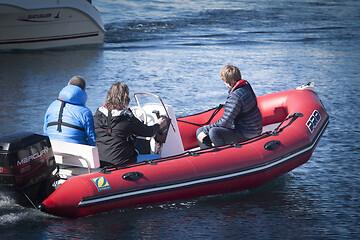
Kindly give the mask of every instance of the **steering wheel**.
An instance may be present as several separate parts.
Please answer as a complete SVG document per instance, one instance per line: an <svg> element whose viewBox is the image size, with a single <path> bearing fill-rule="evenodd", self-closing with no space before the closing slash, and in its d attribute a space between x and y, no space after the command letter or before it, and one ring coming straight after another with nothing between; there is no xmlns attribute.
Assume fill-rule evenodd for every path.
<svg viewBox="0 0 360 240"><path fill-rule="evenodd" d="M135 106L131 108L131 110L136 118L137 118L145 124L147 125L148 121L147 119L147 115L143 108L142 108L138 106Z"/></svg>

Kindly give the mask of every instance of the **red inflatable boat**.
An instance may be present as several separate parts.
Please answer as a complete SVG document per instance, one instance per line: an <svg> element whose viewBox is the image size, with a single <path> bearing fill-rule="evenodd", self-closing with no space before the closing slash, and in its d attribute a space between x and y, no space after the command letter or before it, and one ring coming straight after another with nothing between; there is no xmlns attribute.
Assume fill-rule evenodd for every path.
<svg viewBox="0 0 360 240"><path fill-rule="evenodd" d="M201 196L221 194L253 188L261 185L286 173L308 161L326 128L329 122L329 117L317 94L312 90L304 86L296 89L266 95L258 97L258 104L263 117L264 130L261 135L247 141L199 151L195 133L199 126L218 120L222 115L224 109L220 107L193 115L174 119L168 133L175 140L168 146L164 143L163 147L169 149L159 152L163 158L150 160L126 167L107 169L86 174L70 177L40 204L40 209L44 212L61 217L76 218L116 209L197 197ZM149 111L139 106L144 115ZM180 138L180 142L175 141Z"/></svg>

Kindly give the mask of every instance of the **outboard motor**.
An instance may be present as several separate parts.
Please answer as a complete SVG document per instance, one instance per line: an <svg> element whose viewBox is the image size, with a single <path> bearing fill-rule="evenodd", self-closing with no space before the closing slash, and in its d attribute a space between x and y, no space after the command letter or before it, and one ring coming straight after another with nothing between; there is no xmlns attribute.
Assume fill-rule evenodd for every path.
<svg viewBox="0 0 360 240"><path fill-rule="evenodd" d="M31 206L35 207L44 200L54 191L53 184L57 180L57 176L53 174L54 170L57 169L49 138L45 136L23 131L24 132L16 132L0 137L0 187L9 190L16 199L19 204L23 206Z"/></svg>

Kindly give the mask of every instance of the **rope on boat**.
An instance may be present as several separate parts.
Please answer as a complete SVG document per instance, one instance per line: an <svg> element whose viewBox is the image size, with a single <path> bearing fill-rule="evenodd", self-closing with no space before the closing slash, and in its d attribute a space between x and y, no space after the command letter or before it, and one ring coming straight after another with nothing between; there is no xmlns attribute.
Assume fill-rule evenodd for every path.
<svg viewBox="0 0 360 240"><path fill-rule="evenodd" d="M36 210L37 208L35 205L24 191L21 191L27 199Z"/></svg>
<svg viewBox="0 0 360 240"><path fill-rule="evenodd" d="M221 104L219 106L214 109L214 111L207 122L203 123L195 123L186 121L179 119L176 120L179 122L181 122L186 123L200 127L206 125L208 125L217 114L224 106L225 105Z"/></svg>
<svg viewBox="0 0 360 240"><path fill-rule="evenodd" d="M290 115L279 124L277 128L275 128L273 132L275 133L279 133L280 132L284 130L282 129L284 129L290 125L299 117L303 117L304 115L301 113L294 113ZM279 127L287 120L289 119L292 118L291 120L288 124L281 128Z"/></svg>

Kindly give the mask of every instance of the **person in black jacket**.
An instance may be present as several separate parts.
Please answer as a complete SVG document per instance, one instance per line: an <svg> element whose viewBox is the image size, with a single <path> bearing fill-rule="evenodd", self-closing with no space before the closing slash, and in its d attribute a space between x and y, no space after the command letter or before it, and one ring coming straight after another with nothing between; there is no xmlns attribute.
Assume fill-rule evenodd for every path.
<svg viewBox="0 0 360 240"><path fill-rule="evenodd" d="M225 110L223 116L217 121L209 125L204 126L198 129L196 135L201 149L208 148L214 146L221 146L235 142L241 142L261 134L262 130L262 116L257 104L256 96L248 82L242 79L241 72L236 66L230 65L226 65L220 72L220 77L229 89L229 94L225 103Z"/></svg>
<svg viewBox="0 0 360 240"><path fill-rule="evenodd" d="M128 107L130 102L129 93L129 87L124 83L118 82L113 84L109 90L104 105L96 110L94 121L96 138L95 142L99 152L100 163L101 167L126 165L136 163L138 154L134 146L134 135L138 136L149 137L156 135L162 127L166 126L166 120L163 118L159 118L154 126L147 126L134 116Z"/></svg>

